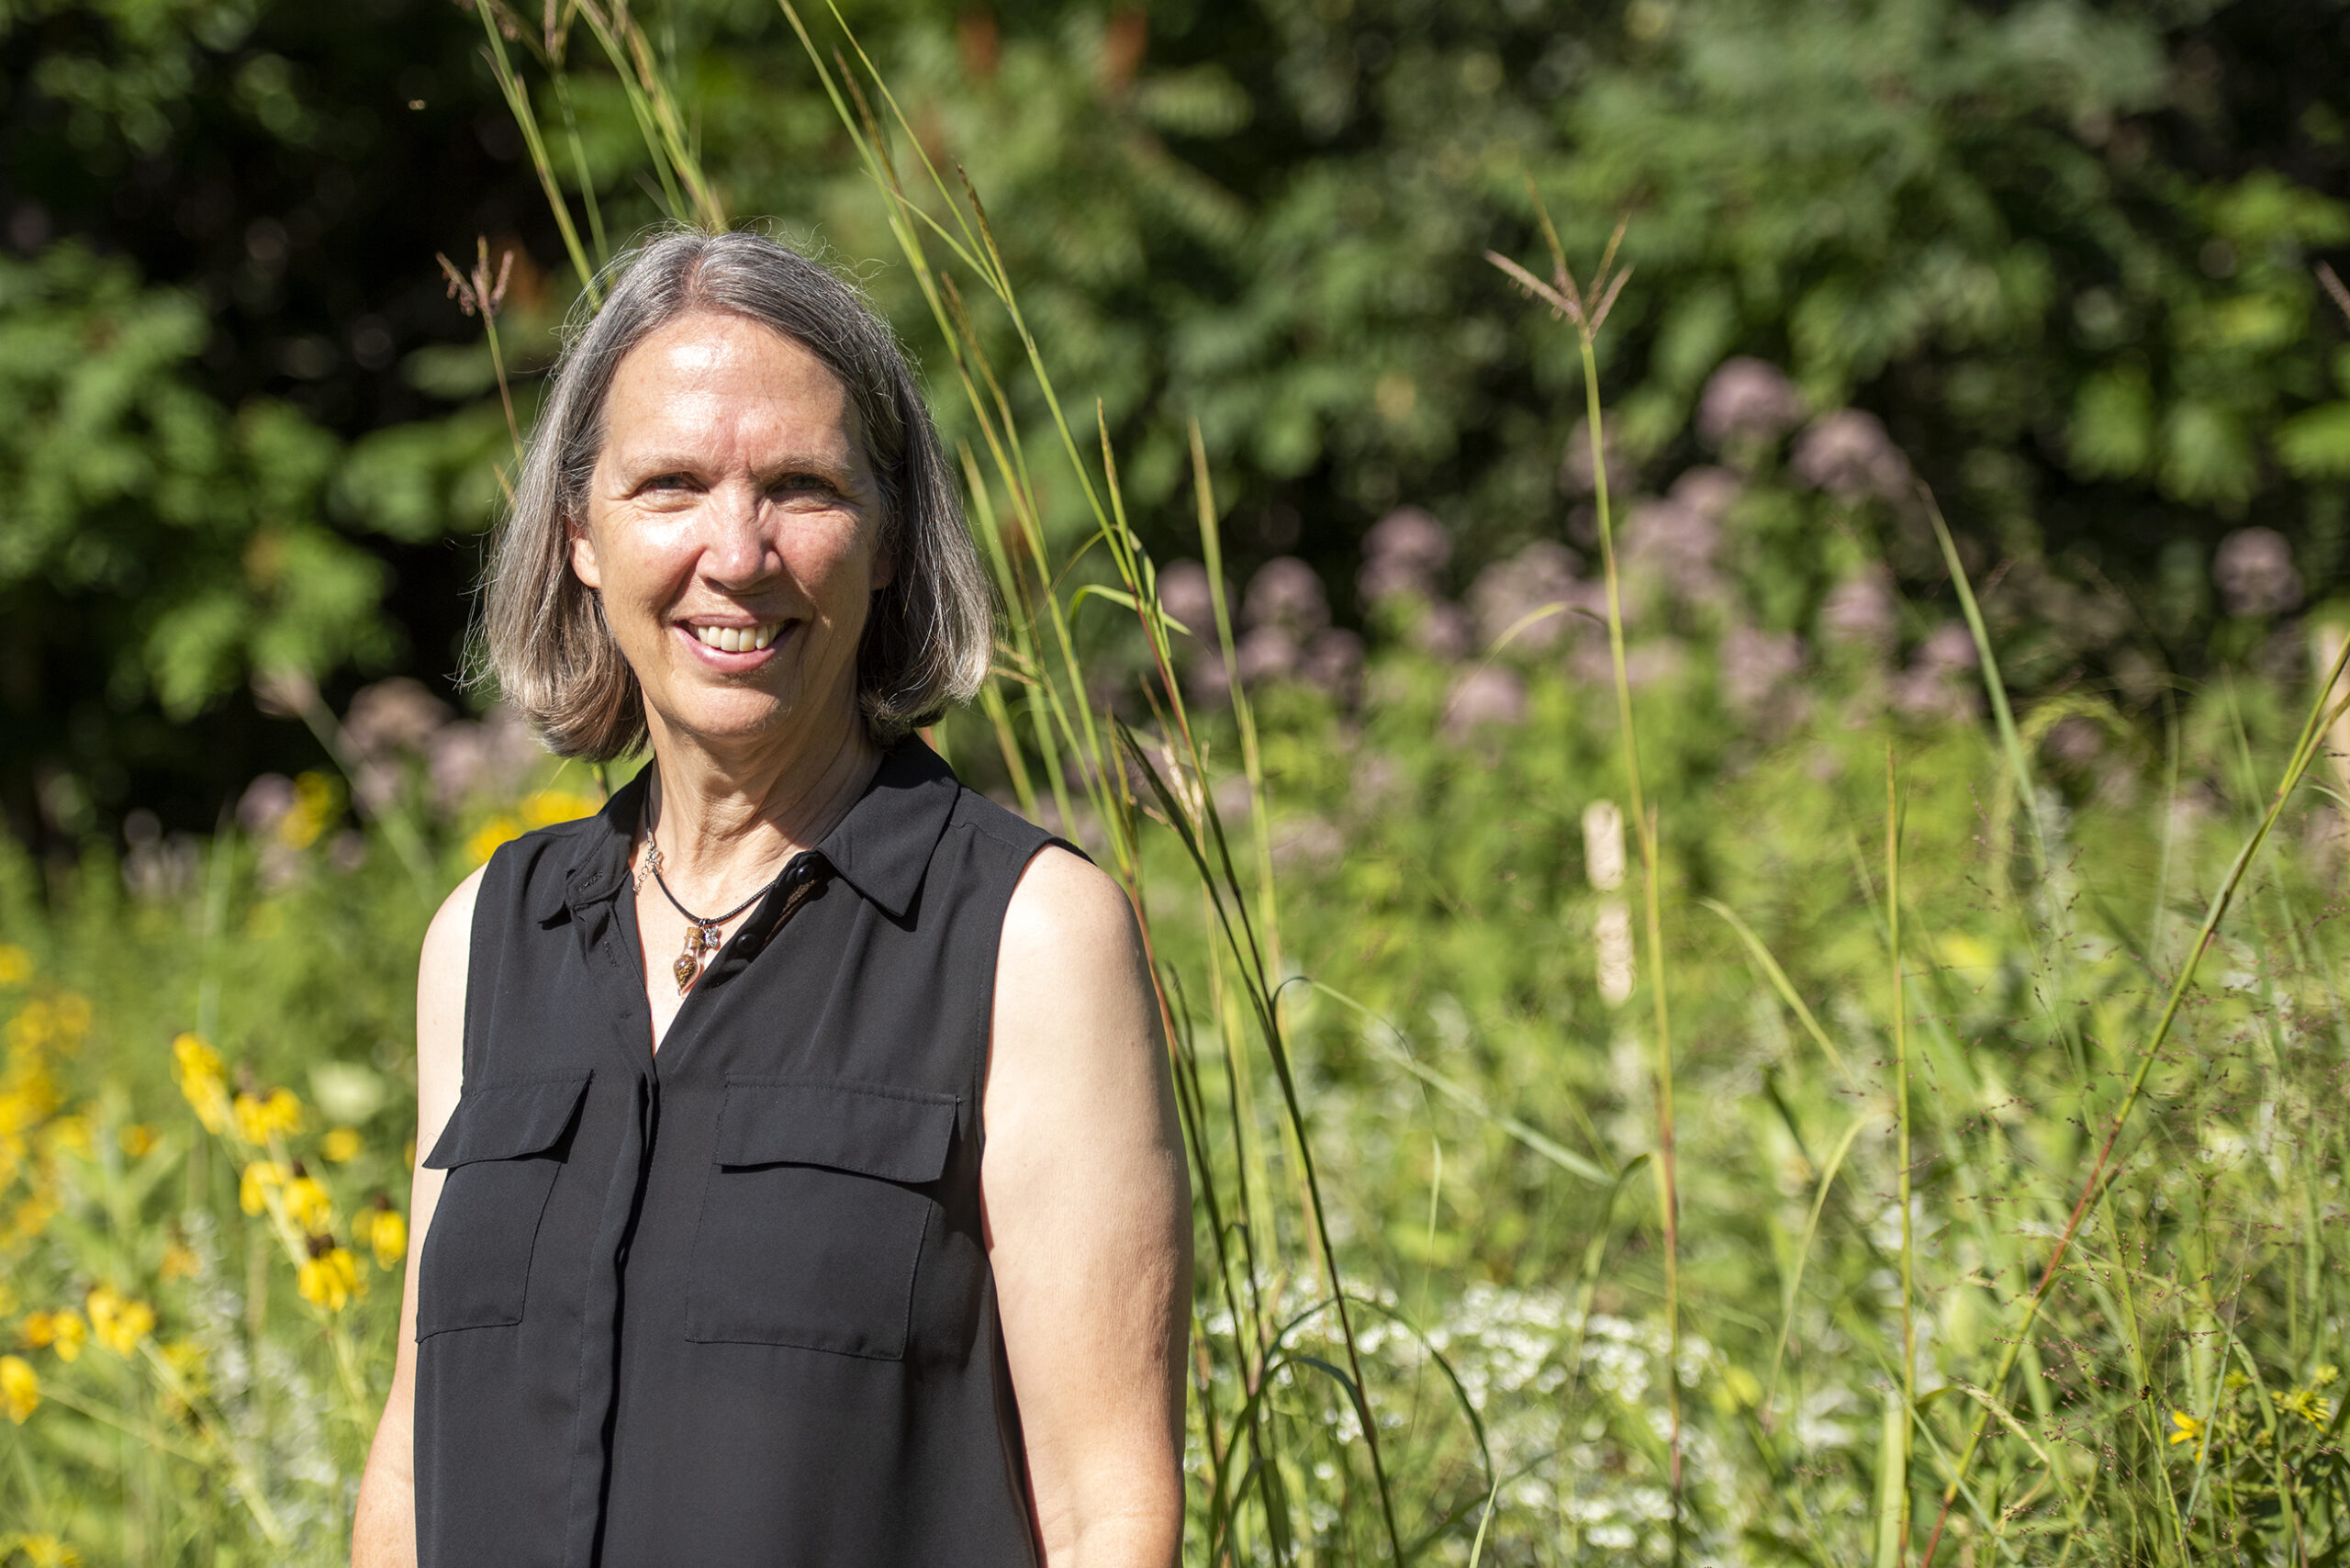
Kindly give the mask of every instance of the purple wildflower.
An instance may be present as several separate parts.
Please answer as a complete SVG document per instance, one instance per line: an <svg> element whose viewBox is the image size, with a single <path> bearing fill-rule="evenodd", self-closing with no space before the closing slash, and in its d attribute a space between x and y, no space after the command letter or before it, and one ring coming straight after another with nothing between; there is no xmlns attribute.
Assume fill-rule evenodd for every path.
<svg viewBox="0 0 2350 1568"><path fill-rule="evenodd" d="M1782 371L1763 360L1738 356L1724 363L1709 379L1700 399L1696 423L1700 438L1718 450L1749 448L1775 442L1802 420L1805 403L1799 391Z"/></svg>
<svg viewBox="0 0 2350 1568"><path fill-rule="evenodd" d="M1907 458L1893 442L1878 417L1860 409L1840 409L1817 419L1799 440L1791 464L1797 480L1850 503L1872 496L1887 500L1903 499L1909 492L1912 473Z"/></svg>
<svg viewBox="0 0 2350 1568"><path fill-rule="evenodd" d="M2303 585L2292 563L2289 544L2281 533L2263 526L2237 530L2222 539L2215 554L2212 574L2229 615L2264 618L2298 609L2303 598Z"/></svg>

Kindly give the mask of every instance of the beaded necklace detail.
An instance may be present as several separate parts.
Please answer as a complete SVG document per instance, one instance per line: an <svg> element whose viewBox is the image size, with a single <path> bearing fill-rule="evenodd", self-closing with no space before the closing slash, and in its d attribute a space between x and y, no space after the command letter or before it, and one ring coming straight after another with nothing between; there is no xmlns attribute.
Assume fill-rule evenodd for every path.
<svg viewBox="0 0 2350 1568"><path fill-rule="evenodd" d="M661 873L663 858L649 819L645 825L647 846L645 867L668 902L688 923L683 949L671 965L680 997L688 993L723 941L722 926L760 902L789 869L789 866L733 909L716 916L700 916L687 909L670 890Z"/></svg>

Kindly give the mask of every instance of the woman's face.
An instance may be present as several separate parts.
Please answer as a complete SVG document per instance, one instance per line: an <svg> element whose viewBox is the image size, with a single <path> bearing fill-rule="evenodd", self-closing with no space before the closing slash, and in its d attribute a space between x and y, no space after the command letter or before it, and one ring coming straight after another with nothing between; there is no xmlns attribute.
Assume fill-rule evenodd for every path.
<svg viewBox="0 0 2350 1568"><path fill-rule="evenodd" d="M642 685L657 741L678 731L722 749L856 720L856 655L873 591L888 581L889 563L878 553L878 492L855 409L841 381L802 344L733 314L696 312L649 335L622 359L608 394L605 439L590 484L585 521L571 523L571 564L580 581L600 593L608 625Z"/></svg>

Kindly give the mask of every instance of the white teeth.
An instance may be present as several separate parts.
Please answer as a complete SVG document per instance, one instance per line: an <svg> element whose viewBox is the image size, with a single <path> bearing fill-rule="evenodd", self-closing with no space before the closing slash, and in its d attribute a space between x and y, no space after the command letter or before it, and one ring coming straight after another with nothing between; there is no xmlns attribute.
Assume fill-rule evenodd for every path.
<svg viewBox="0 0 2350 1568"><path fill-rule="evenodd" d="M691 625L688 630L701 643L720 651L736 653L762 650L769 646L779 633L782 622L771 622L754 627L722 627L704 625Z"/></svg>

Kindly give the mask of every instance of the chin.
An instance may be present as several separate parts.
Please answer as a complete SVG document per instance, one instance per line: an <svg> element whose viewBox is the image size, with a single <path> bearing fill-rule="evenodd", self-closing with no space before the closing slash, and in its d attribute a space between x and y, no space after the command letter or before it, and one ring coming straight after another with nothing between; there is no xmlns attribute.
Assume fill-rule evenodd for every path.
<svg viewBox="0 0 2350 1568"><path fill-rule="evenodd" d="M693 736L707 745L737 745L773 740L806 726L818 718L811 705L764 692L740 690L701 691L666 708L663 715L669 728Z"/></svg>

